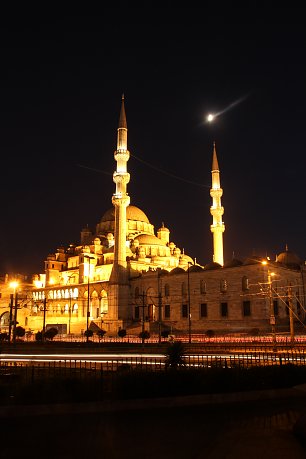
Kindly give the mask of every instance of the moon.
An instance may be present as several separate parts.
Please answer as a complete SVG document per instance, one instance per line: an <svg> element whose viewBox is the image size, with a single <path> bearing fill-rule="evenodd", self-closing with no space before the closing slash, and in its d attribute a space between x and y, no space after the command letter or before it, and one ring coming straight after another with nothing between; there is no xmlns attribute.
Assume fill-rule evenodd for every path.
<svg viewBox="0 0 306 459"><path fill-rule="evenodd" d="M212 122L214 120L215 116L213 114L209 114L207 117L207 121L210 122Z"/></svg>

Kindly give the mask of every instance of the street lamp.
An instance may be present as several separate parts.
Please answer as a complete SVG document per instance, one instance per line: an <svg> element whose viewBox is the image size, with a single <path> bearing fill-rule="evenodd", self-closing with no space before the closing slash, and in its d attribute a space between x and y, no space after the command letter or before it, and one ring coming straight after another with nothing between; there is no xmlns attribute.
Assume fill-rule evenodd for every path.
<svg viewBox="0 0 306 459"><path fill-rule="evenodd" d="M68 333L70 337L71 327L71 306L72 294L72 290L73 289L69 288L69 302L68 319Z"/></svg>
<svg viewBox="0 0 306 459"><path fill-rule="evenodd" d="M187 274L187 278L188 298L188 327L189 345L191 342L191 312L190 295L190 281L189 270L190 262L188 262Z"/></svg>
<svg viewBox="0 0 306 459"><path fill-rule="evenodd" d="M46 295L43 300L43 321L42 338L43 343L45 340L45 333L46 329L45 331L46 325L46 312L47 300Z"/></svg>
<svg viewBox="0 0 306 459"><path fill-rule="evenodd" d="M270 272L268 268L268 280L269 292L270 312L270 321L272 336L273 350L277 349L276 348L276 340L275 325L276 321L274 313L273 295L272 288L272 276L276 275L272 272Z"/></svg>
<svg viewBox="0 0 306 459"><path fill-rule="evenodd" d="M272 278L275 274L276 273L270 272L269 267L267 273L268 281L268 285L269 305L270 321L272 336L272 342L274 352L276 349L276 332L275 327L276 321L274 311L273 297L272 282ZM263 261L262 263L263 265L267 265L267 261Z"/></svg>
<svg viewBox="0 0 306 459"><path fill-rule="evenodd" d="M9 329L9 343L11 339L11 329L13 323L13 341L15 344L16 336L16 328L17 318L18 300L18 296L17 289L18 285L19 285L17 281L11 281L10 286L13 290L13 294L10 295L10 308ZM14 319L12 318L13 314L13 305L14 307Z"/></svg>
<svg viewBox="0 0 306 459"><path fill-rule="evenodd" d="M90 260L93 258L87 255L84 255L84 258L86 258L89 260L88 263L87 282L87 289L88 293L87 304L86 323L86 340L87 344L89 340L88 332L89 334L89 325L90 307L90 267L91 265Z"/></svg>

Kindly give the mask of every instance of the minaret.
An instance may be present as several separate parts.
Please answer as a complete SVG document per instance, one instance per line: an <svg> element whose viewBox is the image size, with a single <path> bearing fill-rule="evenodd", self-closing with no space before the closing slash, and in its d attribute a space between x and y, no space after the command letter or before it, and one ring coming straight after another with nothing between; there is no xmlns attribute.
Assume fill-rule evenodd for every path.
<svg viewBox="0 0 306 459"><path fill-rule="evenodd" d="M122 96L121 108L119 122L119 126L117 130L117 148L114 153L114 157L116 162L116 170L113 175L113 180L116 185L116 190L112 197L112 202L115 208L114 254L114 259L113 266L109 282L108 303L108 314L107 319L118 320L122 319L127 314L128 294L128 280L126 256L126 235L127 231L126 214L126 209L130 202L130 198L127 192L127 185L130 180L130 175L127 171L127 161L129 160L130 154L127 148L127 126L124 102L124 96Z"/></svg>
<svg viewBox="0 0 306 459"><path fill-rule="evenodd" d="M210 212L213 217L213 223L210 228L213 235L213 261L218 263L222 266L224 265L223 244L223 233L225 229L224 224L222 220L222 216L224 212L224 209L221 205L221 197L224 191L220 187L220 174L216 150L215 141L213 147L212 174L212 187L210 190L210 195L213 200L212 205L210 208Z"/></svg>

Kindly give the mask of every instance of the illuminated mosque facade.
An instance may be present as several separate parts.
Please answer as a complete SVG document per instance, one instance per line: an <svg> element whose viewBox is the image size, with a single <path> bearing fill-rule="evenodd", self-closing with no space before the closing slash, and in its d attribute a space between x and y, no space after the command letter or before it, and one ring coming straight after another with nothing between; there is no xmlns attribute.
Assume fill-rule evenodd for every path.
<svg viewBox="0 0 306 459"><path fill-rule="evenodd" d="M167 330L177 334L201 334L211 330L221 333L247 333L253 330L268 332L275 326L277 330L285 332L295 325L303 325L305 318L305 290L304 286L305 264L299 257L287 249L278 255L274 261L253 256L244 260L234 259L224 262L223 247L223 234L225 229L221 199L223 192L220 181L220 173L215 143L213 146L210 195L212 199L210 210L212 221L210 228L213 244L213 260L202 267L171 240L169 229L162 224L156 233L146 214L139 208L130 204L130 197L127 190L130 177L128 170L129 159L127 125L124 102L122 98L117 138L117 148L114 153L116 169L113 175L115 191L112 197L112 207L105 212L93 232L87 227L82 230L79 245L71 244L67 247L61 247L47 257L44 273L35 275L31 286L26 288L26 296L20 295L20 306L18 310L18 323L26 329L35 332L55 326L61 334L82 335L88 328L94 331L102 329L109 335L117 335L120 329L126 330L127 334L137 334L146 329L152 334ZM6 299L6 310L1 312L0 321L1 329L6 328L9 318ZM9 292L8 280L1 285L2 293Z"/></svg>

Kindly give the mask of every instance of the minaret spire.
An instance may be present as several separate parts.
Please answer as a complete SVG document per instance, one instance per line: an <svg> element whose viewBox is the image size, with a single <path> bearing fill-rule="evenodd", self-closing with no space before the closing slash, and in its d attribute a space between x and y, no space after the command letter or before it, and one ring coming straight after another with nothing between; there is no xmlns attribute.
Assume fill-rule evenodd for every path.
<svg viewBox="0 0 306 459"><path fill-rule="evenodd" d="M110 287L109 292L109 318L113 320L123 319L127 314L128 288L128 281L126 255L126 244L127 232L126 211L127 207L130 203L130 198L127 192L127 185L130 180L130 175L127 171L127 164L130 154L127 148L127 126L124 102L124 96L122 96L121 106L118 129L117 130L117 148L114 153L114 157L116 162L116 170L113 174L113 180L116 185L116 190L112 197L112 202L115 209L114 253L114 261L109 283Z"/></svg>
<svg viewBox="0 0 306 459"><path fill-rule="evenodd" d="M223 233L226 229L222 220L222 216L224 212L224 209L221 204L221 198L223 191L220 185L220 174L219 167L216 150L216 145L214 141L213 145L212 174L212 187L210 190L210 195L213 201L210 208L210 212L213 217L213 223L210 228L213 235L213 261L218 263L222 266L224 265L223 244Z"/></svg>

